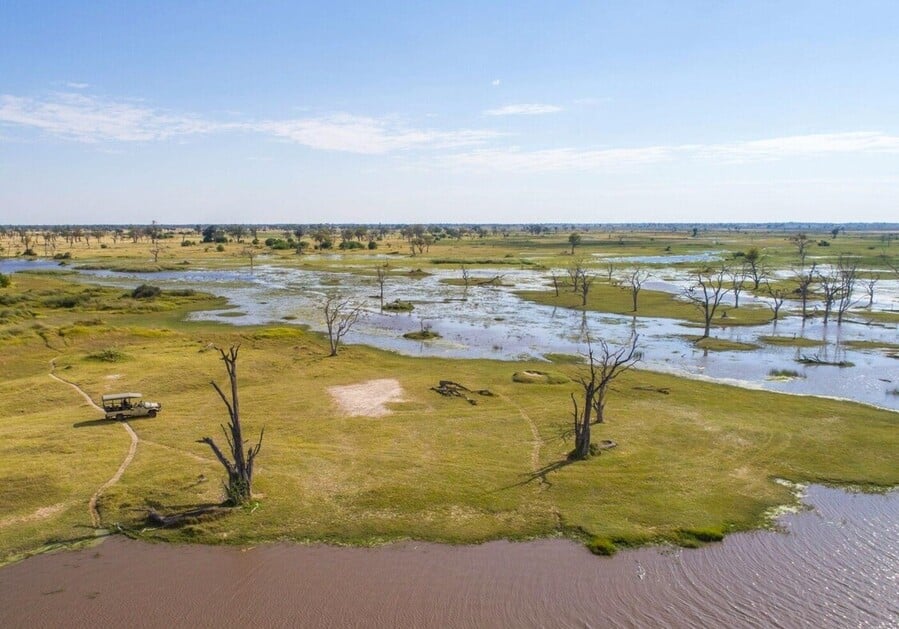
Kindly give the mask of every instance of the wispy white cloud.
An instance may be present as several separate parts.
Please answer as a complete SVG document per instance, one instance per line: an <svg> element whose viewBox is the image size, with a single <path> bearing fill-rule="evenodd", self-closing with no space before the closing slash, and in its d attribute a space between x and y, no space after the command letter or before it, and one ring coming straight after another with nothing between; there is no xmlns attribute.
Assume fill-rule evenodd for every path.
<svg viewBox="0 0 899 629"><path fill-rule="evenodd" d="M91 86L87 83L81 82L66 82L66 86L71 89L75 89L82 90Z"/></svg>
<svg viewBox="0 0 899 629"><path fill-rule="evenodd" d="M491 81L491 85L495 87L499 86L501 84L501 80L499 79L495 79Z"/></svg>
<svg viewBox="0 0 899 629"><path fill-rule="evenodd" d="M466 130L444 131L408 128L389 120L358 116L342 113L323 117L265 121L244 125L248 128L317 149L367 154L382 154L419 148L455 148L482 144L500 134L487 130Z"/></svg>
<svg viewBox="0 0 899 629"><path fill-rule="evenodd" d="M899 136L876 132L847 132L840 133L788 136L731 143L664 145L630 148L614 148L586 149L574 147L530 150L524 150L519 147L478 149L451 155L444 158L448 164L466 169L524 173L572 171L601 171L680 160L711 160L720 162L743 163L795 158L808 158L844 154L899 154Z"/></svg>
<svg viewBox="0 0 899 629"><path fill-rule="evenodd" d="M457 153L446 157L446 161L455 166L480 170L489 170L524 173L563 171L586 171L617 168L616 167L650 164L670 159L670 150L666 147L656 147L591 150L585 150L574 148L564 148L533 150L523 150L517 147L509 149L479 149L463 153Z"/></svg>
<svg viewBox="0 0 899 629"><path fill-rule="evenodd" d="M155 109L135 101L118 101L71 92L53 94L44 100L0 94L0 124L37 129L49 135L84 143L117 142L142 142L166 140L194 135L238 131L268 135L315 149L367 154L382 154L419 148L444 149L476 146L500 135L496 132L487 130L439 130L411 128L394 119L358 116L342 113L277 120L243 121L232 119L226 122L208 119L200 116Z"/></svg>
<svg viewBox="0 0 899 629"><path fill-rule="evenodd" d="M484 115L493 116L526 115L539 115L560 112L563 108L555 105L547 104L531 103L533 104L513 104L484 111Z"/></svg>
<svg viewBox="0 0 899 629"><path fill-rule="evenodd" d="M76 141L92 143L107 141L141 141L164 140L172 137L211 132L217 129L218 125L193 116L158 111L133 102L115 101L74 93L58 93L47 99L41 100L0 94L0 123L35 128L52 135Z"/></svg>

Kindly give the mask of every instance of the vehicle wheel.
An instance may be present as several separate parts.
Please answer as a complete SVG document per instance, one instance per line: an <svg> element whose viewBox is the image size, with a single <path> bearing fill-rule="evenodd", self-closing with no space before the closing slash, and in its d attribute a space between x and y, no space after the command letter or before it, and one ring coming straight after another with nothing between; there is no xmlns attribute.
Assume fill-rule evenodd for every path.
<svg viewBox="0 0 899 629"><path fill-rule="evenodd" d="M114 418L118 421L122 421L125 419L123 414L117 414Z"/></svg>
<svg viewBox="0 0 899 629"><path fill-rule="evenodd" d="M156 417L157 413L157 411L155 410L150 410L149 412L148 410L148 415L151 419L152 418Z"/></svg>

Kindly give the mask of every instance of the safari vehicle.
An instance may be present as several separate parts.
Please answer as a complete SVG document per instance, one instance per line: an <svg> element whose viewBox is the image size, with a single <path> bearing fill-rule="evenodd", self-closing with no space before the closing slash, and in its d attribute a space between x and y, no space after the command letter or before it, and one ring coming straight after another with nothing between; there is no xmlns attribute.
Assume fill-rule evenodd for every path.
<svg viewBox="0 0 899 629"><path fill-rule="evenodd" d="M113 419L122 420L135 417L155 417L161 409L161 405L159 403L143 401L141 393L117 393L117 394L102 395L102 405L105 412L106 419Z"/></svg>

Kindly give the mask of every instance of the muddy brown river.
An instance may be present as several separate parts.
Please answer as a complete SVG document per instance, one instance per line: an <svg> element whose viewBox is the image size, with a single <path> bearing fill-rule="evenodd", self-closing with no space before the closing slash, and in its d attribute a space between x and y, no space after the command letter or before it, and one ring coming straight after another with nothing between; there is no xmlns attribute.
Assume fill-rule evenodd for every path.
<svg viewBox="0 0 899 629"><path fill-rule="evenodd" d="M814 509L780 517L781 532L768 531L731 535L722 543L695 550L652 548L623 552L612 558L594 557L579 544L559 539L519 543L493 542L477 546L450 546L412 542L371 549L279 544L249 548L153 545L115 537L91 549L35 557L0 570L0 627L186 627L215 626L336 627L899 627L899 493L866 496L812 485L804 499Z"/></svg>

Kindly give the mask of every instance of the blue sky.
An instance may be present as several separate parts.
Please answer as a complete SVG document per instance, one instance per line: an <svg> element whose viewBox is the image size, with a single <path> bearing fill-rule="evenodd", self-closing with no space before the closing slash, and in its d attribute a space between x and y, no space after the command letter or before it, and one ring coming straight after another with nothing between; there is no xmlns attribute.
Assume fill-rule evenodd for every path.
<svg viewBox="0 0 899 629"><path fill-rule="evenodd" d="M301 3L285 2L6 2L0 3L0 223L368 222L899 221L899 2L409 2Z"/></svg>

